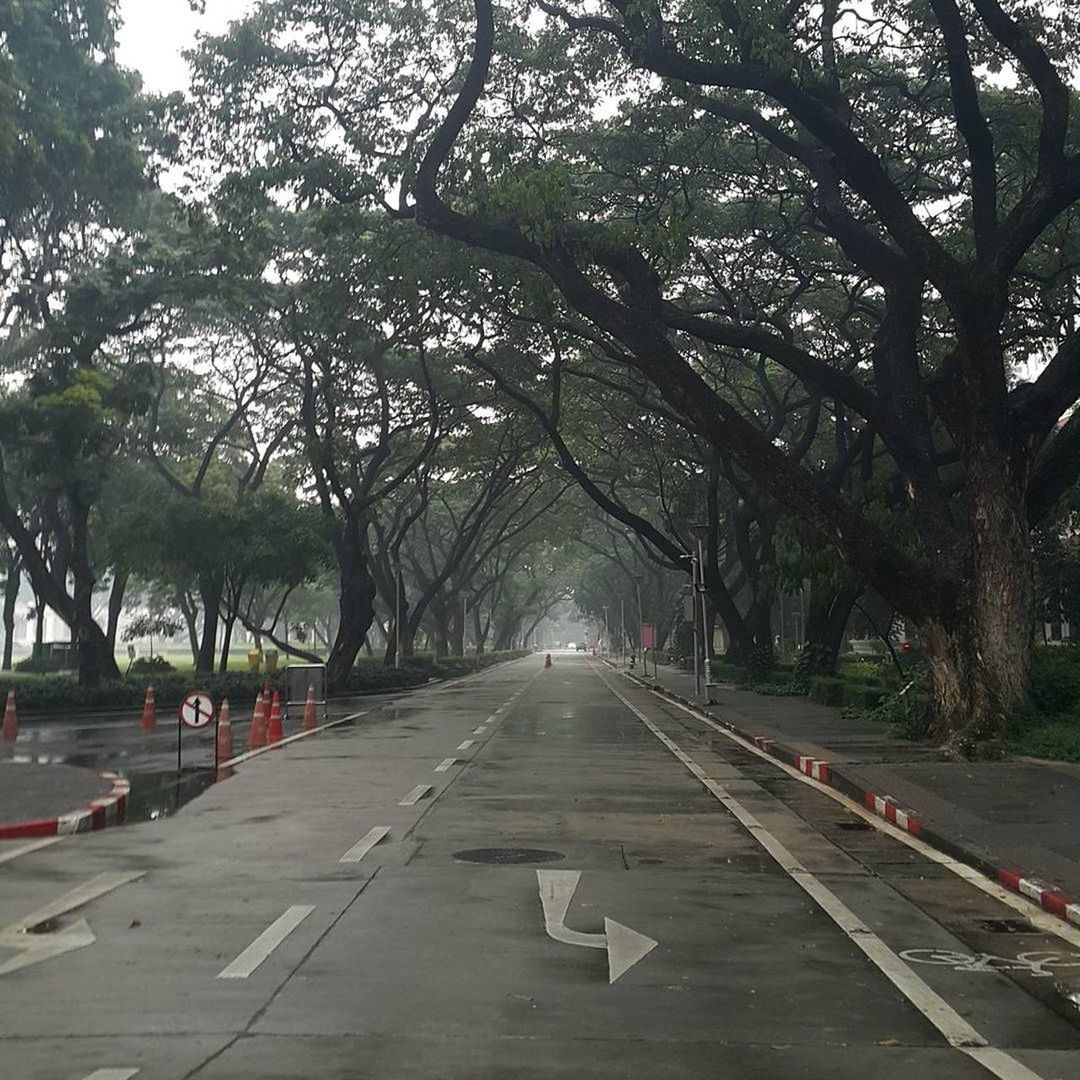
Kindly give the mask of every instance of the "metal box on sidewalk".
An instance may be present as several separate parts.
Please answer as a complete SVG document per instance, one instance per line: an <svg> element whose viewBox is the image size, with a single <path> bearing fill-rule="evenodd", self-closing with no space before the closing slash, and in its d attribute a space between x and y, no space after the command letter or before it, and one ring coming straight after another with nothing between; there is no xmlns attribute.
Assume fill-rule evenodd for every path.
<svg viewBox="0 0 1080 1080"><path fill-rule="evenodd" d="M325 720L327 713L327 687L326 664L303 664L301 665L288 665L285 669L285 716L292 715L294 709L302 714L307 697L309 687L313 688L315 703Z"/></svg>

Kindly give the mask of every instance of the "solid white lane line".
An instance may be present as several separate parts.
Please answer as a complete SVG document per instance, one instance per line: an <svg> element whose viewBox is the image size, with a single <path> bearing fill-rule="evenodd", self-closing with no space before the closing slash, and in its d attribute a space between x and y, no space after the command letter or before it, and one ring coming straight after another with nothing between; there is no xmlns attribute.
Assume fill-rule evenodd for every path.
<svg viewBox="0 0 1080 1080"><path fill-rule="evenodd" d="M431 785L420 784L415 787L399 802L398 806L410 806L415 805L418 801L429 793L432 789Z"/></svg>
<svg viewBox="0 0 1080 1080"><path fill-rule="evenodd" d="M470 739L466 739L456 747L457 750L467 750L471 748L474 744L474 740Z"/></svg>
<svg viewBox="0 0 1080 1080"><path fill-rule="evenodd" d="M83 1080L130 1080L140 1072L140 1068L103 1068L94 1071L93 1073L87 1075Z"/></svg>
<svg viewBox="0 0 1080 1080"><path fill-rule="evenodd" d="M233 961L216 976L220 979L248 978L272 953L315 909L315 905L293 905L263 932Z"/></svg>
<svg viewBox="0 0 1080 1080"><path fill-rule="evenodd" d="M368 852L385 838L390 832L390 826L378 826L370 829L361 840L354 845L338 860L342 863L353 863L361 861Z"/></svg>
<svg viewBox="0 0 1080 1080"><path fill-rule="evenodd" d="M452 757L449 757L442 760L433 770L438 773L443 773L447 771L455 764L457 759Z"/></svg>
<svg viewBox="0 0 1080 1080"><path fill-rule="evenodd" d="M947 868L969 884L1020 913L1040 930L1056 936L1080 950L1080 929L1070 925L1004 888L969 865L956 860L904 830L898 828L830 786L816 780L764 751L705 715L680 703L656 694L665 705L673 706L724 736L730 741L803 783L816 789L881 832L916 851L927 859Z"/></svg>
<svg viewBox="0 0 1080 1080"><path fill-rule="evenodd" d="M927 984L831 891L800 863L790 851L717 781L698 776L699 780L781 867L818 905L879 970L939 1031L950 1045L971 1057L1001 1080L1042 1080L1039 1076L1008 1054L990 1046L988 1041ZM600 674L601 681L694 776L697 763Z"/></svg>
<svg viewBox="0 0 1080 1080"><path fill-rule="evenodd" d="M58 843L66 838L62 836L53 836L36 840L9 850L0 851L0 864L11 861L19 857Z"/></svg>

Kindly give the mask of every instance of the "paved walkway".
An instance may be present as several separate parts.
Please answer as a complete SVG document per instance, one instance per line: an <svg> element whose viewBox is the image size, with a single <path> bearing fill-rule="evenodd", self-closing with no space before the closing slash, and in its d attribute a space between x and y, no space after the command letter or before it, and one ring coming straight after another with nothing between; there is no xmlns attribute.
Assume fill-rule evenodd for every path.
<svg viewBox="0 0 1080 1080"><path fill-rule="evenodd" d="M1023 761L960 763L942 760L932 747L896 738L882 723L844 718L839 710L798 697L787 698L762 695L721 685L712 692L718 703L706 708L742 733L772 739L794 753L826 761L852 786L891 797L902 807L913 812L924 825L968 861L978 861L993 867L1009 867L1075 895L1080 897L1080 767ZM685 699L694 699L694 675L660 664L656 682Z"/></svg>
<svg viewBox="0 0 1080 1080"><path fill-rule="evenodd" d="M0 766L0 827L13 825L23 822L49 818L85 808L95 799L108 795L113 785L94 770L62 764L43 764L15 761L1 761Z"/></svg>

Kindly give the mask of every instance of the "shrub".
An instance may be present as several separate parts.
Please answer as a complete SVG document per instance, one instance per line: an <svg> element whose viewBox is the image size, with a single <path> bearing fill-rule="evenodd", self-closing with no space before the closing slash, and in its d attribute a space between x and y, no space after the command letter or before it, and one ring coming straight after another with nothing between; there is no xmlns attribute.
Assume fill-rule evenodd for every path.
<svg viewBox="0 0 1080 1080"><path fill-rule="evenodd" d="M837 706L844 704L845 681L841 678L824 676L816 676L810 679L809 699L824 705Z"/></svg>
<svg viewBox="0 0 1080 1080"><path fill-rule="evenodd" d="M1046 717L1055 716L1069 711L1080 702L1080 649L1064 646L1040 646L1033 649L1030 690L1030 700Z"/></svg>
<svg viewBox="0 0 1080 1080"><path fill-rule="evenodd" d="M153 675L166 672L172 672L176 670L174 666L163 657L156 656L154 657L140 657L132 662L128 670L128 675Z"/></svg>
<svg viewBox="0 0 1080 1080"><path fill-rule="evenodd" d="M746 669L725 659L715 659L709 662L713 681L720 682L730 682L738 684L746 681L748 676Z"/></svg>

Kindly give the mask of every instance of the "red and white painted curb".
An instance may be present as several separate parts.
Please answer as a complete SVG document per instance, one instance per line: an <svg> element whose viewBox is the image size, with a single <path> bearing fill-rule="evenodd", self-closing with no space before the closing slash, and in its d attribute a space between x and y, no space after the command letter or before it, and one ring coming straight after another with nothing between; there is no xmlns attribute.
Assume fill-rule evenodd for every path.
<svg viewBox="0 0 1080 1080"><path fill-rule="evenodd" d="M54 817L24 821L8 825L0 825L0 839L31 838L45 837L100 830L110 825L123 823L127 799L130 792L130 782L111 772L98 774L113 783L109 794L93 800L87 807Z"/></svg>
<svg viewBox="0 0 1080 1080"><path fill-rule="evenodd" d="M830 766L828 762L807 756L795 755L795 766L801 772L822 783L829 784L830 780Z"/></svg>
<svg viewBox="0 0 1080 1080"><path fill-rule="evenodd" d="M880 796L871 792L864 792L863 797L865 806L881 817L905 831L915 836L921 836L925 830L921 821L910 812L902 809L892 796Z"/></svg>
<svg viewBox="0 0 1080 1080"><path fill-rule="evenodd" d="M1068 921L1076 925L1080 925L1080 903L1069 895L1054 887L1034 879L1023 877L1019 871L1001 868L997 869L997 879L1002 885L1027 897L1048 912Z"/></svg>

